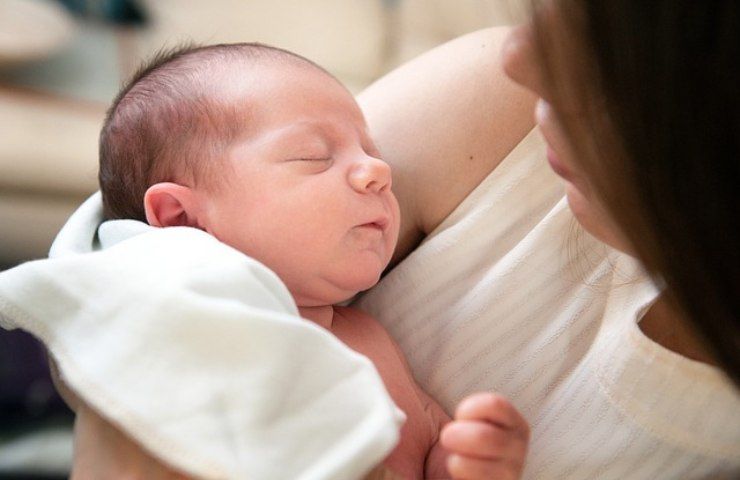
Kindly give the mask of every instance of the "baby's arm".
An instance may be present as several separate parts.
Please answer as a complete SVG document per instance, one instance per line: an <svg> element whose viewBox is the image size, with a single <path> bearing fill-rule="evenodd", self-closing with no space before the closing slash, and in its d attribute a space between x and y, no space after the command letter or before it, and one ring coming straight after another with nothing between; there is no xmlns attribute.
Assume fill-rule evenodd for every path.
<svg viewBox="0 0 740 480"><path fill-rule="evenodd" d="M447 469L452 477L469 480L484 479L512 480L520 478L523 468L529 441L529 425L510 402L501 396L491 393L478 393L465 398L457 407L454 420L444 426L440 436L440 444L448 450Z"/></svg>
<svg viewBox="0 0 740 480"><path fill-rule="evenodd" d="M451 419L436 401L414 381L416 397L421 401L426 413L432 421L433 441L425 459L424 476L425 480L456 479L474 480L492 478L506 480L520 478L523 468L529 441L529 425L508 400L501 396L491 393L475 393L462 400L456 409L455 418ZM410 379L414 380L409 365L400 348L385 329L380 327L386 338L394 348Z"/></svg>
<svg viewBox="0 0 740 480"><path fill-rule="evenodd" d="M424 470L425 472L424 479L429 480L446 479L450 478L447 469L447 460L450 452L443 446L440 440L441 431L445 425L449 423L451 419L438 403L417 385L417 393L424 403L427 411L432 419L436 434L434 443L427 454Z"/></svg>

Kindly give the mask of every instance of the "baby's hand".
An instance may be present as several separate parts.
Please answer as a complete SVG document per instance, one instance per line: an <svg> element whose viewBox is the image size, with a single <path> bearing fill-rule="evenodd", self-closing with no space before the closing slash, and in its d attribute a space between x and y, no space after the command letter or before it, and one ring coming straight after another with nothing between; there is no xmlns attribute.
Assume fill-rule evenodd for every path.
<svg viewBox="0 0 740 480"><path fill-rule="evenodd" d="M453 479L463 479L467 480L484 479L508 480L520 478L523 468L529 440L529 427L526 421L512 405L504 397L491 393L476 393L462 400L456 409L454 420L445 425L441 433L441 445L450 452L447 462L447 468Z"/></svg>

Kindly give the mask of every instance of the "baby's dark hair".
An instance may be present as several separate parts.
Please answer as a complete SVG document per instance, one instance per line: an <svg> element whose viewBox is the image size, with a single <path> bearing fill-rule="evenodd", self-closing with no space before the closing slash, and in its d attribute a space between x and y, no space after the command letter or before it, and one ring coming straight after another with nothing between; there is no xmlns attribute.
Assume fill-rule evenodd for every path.
<svg viewBox="0 0 740 480"><path fill-rule="evenodd" d="M243 105L231 105L219 95L219 83L213 78L228 61L240 61L247 67L276 62L317 68L331 77L324 69L307 59L288 51L257 43L238 43L201 46L190 44L160 51L140 68L122 88L109 109L100 135L99 148L99 183L102 194L105 218L110 219L133 219L146 221L143 199L146 191L153 184L169 181L194 184L208 180L215 170L216 160L221 157L243 129L247 120Z"/></svg>

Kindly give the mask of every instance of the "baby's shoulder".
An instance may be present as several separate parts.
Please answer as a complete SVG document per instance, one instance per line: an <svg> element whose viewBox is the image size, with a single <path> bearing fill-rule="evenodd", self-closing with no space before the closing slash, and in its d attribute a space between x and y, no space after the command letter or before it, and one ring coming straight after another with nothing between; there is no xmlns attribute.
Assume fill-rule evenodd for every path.
<svg viewBox="0 0 740 480"><path fill-rule="evenodd" d="M381 330L385 333L385 329L380 322L370 315L362 311L352 307L334 306L334 310L335 320L337 320L337 316L339 316L339 321L350 322L356 326L361 326L365 328L369 328Z"/></svg>
<svg viewBox="0 0 740 480"><path fill-rule="evenodd" d="M354 343L351 339L365 343L371 343L378 348L382 346L397 352L397 346L395 342L382 324L369 314L350 307L344 307L334 306L334 319L332 327L332 332L347 343Z"/></svg>

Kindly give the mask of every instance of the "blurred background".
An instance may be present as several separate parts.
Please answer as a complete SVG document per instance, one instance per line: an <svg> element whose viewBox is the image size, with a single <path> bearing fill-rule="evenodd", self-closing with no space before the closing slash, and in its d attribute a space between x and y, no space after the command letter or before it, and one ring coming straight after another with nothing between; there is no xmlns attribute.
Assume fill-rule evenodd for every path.
<svg viewBox="0 0 740 480"><path fill-rule="evenodd" d="M97 137L108 104L141 61L162 47L190 40L202 43L258 41L292 50L321 64L357 93L385 72L428 49L467 32L494 25L512 24L525 19L529 0L0 0L0 271L25 261L45 257L54 236L74 209L97 188ZM0 330L0 479L67 479L72 454L71 431L73 418L53 389L43 348L24 332Z"/></svg>

